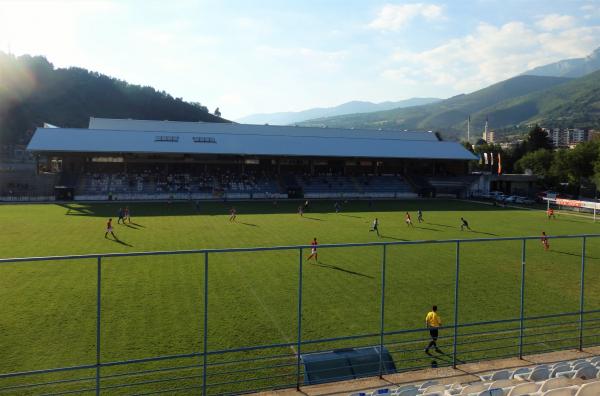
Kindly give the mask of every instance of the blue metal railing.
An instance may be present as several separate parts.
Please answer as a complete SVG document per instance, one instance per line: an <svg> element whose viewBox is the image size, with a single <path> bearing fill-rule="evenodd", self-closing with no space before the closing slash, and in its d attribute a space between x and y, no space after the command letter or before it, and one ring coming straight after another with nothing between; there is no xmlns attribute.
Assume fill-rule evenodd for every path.
<svg viewBox="0 0 600 396"><path fill-rule="evenodd" d="M0 264L33 262L94 259L97 267L96 304L96 341L95 362L76 366L0 374L0 394L30 392L60 395L94 392L99 395L102 391L144 395L191 391L212 394L236 394L277 388L300 387L305 384L301 354L334 349L344 346L358 347L378 345L380 362L370 375L384 376L383 348L387 348L392 355L399 372L429 367L432 356L422 356L423 347L430 339L420 336L427 333L427 329L420 328L385 331L386 272L387 260L386 247L391 246L446 244L455 244L454 322L450 325L440 328L439 344L441 348L451 348L451 354L436 355L436 367L453 366L469 361L516 356L522 358L524 354L566 349L579 349L596 344L595 339L600 340L600 317L594 317L600 310L585 310L584 297L586 254L586 244L589 238L599 238L600 234L550 236L549 239L578 239L582 240L579 311L525 317L526 242L540 237L518 237L360 243L337 245L320 245L319 249L329 249L363 247L382 247L379 332L317 339L302 339L303 283L303 251L311 245L247 248L98 254L0 259ZM125 360L103 361L101 352L102 320L102 261L107 258L182 255L203 255L204 295L202 311L202 350L188 353ZM295 251L299 253L298 272L297 339L289 342L224 349L210 349L208 310L209 256L214 254L266 251ZM467 243L483 243L521 240L520 293L519 317L509 319L460 323L459 316L461 245ZM127 371L113 371L120 367Z"/></svg>

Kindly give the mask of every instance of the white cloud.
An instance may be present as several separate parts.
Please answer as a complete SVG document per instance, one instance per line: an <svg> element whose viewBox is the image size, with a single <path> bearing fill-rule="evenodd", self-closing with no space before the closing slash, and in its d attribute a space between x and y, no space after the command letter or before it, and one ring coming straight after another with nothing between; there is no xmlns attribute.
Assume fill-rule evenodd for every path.
<svg viewBox="0 0 600 396"><path fill-rule="evenodd" d="M381 30L391 30L395 31L406 27L413 19L422 18L430 21L443 19L443 9L440 5L421 3L410 3L397 5L391 4L387 4L381 8L376 18L367 25L372 29Z"/></svg>
<svg viewBox="0 0 600 396"><path fill-rule="evenodd" d="M551 31L556 30L562 30L570 28L574 26L576 22L576 18L572 16L568 15L552 14L541 16L536 23L536 25L543 30Z"/></svg>
<svg viewBox="0 0 600 396"><path fill-rule="evenodd" d="M587 19L591 19L600 17L600 8L597 3L593 4L589 4L581 6L580 9L584 14L584 18Z"/></svg>
<svg viewBox="0 0 600 396"><path fill-rule="evenodd" d="M535 29L520 22L509 22L499 27L481 22L473 33L459 38L453 39L437 47L421 52L398 50L392 55L392 63L381 72L382 77L395 81L404 83L417 81L442 87L449 87L459 92L471 91L519 74L531 68L570 57L580 57L588 54L600 45L600 26L578 27L557 31L547 31Z"/></svg>

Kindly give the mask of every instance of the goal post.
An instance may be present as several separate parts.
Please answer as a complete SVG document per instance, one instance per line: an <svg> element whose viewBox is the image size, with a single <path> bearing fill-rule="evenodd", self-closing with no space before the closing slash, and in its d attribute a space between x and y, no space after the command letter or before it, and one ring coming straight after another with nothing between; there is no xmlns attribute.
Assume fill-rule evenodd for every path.
<svg viewBox="0 0 600 396"><path fill-rule="evenodd" d="M555 205L559 209L565 208L571 210L576 210L580 212L589 213L593 213L593 221L596 223L597 213L600 209L600 203L596 202L575 200L570 199L566 199L551 197L545 197L543 198L547 203L547 212L551 209L551 205Z"/></svg>

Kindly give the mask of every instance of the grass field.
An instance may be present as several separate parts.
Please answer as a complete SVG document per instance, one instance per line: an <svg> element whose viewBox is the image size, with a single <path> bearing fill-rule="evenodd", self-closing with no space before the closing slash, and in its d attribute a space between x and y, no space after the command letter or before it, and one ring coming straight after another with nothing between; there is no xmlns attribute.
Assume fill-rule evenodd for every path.
<svg viewBox="0 0 600 396"><path fill-rule="evenodd" d="M1 205L0 257L11 257L308 244L316 236L321 244L540 235L542 230L551 235L600 233L600 226L583 217L560 214L556 220L546 220L543 211L493 207L476 203L437 200L429 201L350 202L336 215L331 202L314 202L302 218L296 212L297 202L234 203L239 215L236 223L228 222L228 203L202 203L198 209L192 203L131 203L132 224L116 225L119 203L103 204ZM96 260L89 260L9 264L0 265L0 299L3 307L0 319L1 373L96 363ZM197 352L203 349L203 255L185 255L104 259L102 270L102 362ZM215 350L297 341L298 251L287 251L213 254L209 256L208 324L208 349ZM302 338L306 340L375 333L380 329L381 266L382 247L319 249L319 262L304 265ZM454 323L455 244L387 246L385 329L389 331L422 328L424 317L433 302L438 305L445 325ZM520 310L521 241L462 244L458 319L463 323L517 318ZM579 311L580 296L581 240L551 240L551 251L544 251L538 241L527 242L527 255L525 316ZM590 238L587 244L585 283L585 310L600 309L600 239ZM429 365L419 340L412 349L394 353L394 358L409 365ZM527 352L574 344L574 340L554 342L552 332L535 338L547 342L529 346ZM425 222L409 229L404 223L404 212L410 211L415 222L418 208L424 211ZM358 344L354 341L305 345L304 352ZM106 218L113 217L119 242L103 238ZM495 355L464 346L460 356L466 360ZM387 343L426 338L426 333L390 336ZM280 348L254 354L279 353L293 357L294 348ZM496 355L514 353L516 345L513 338L503 344L513 349L499 349ZM379 218L381 238L368 230L374 217ZM468 219L473 231L460 231L460 216ZM376 346L379 337L367 337L358 343ZM153 384L151 389L168 389L173 383ZM600 338L589 332L586 343L596 343ZM295 366L273 371L294 374ZM570 336L576 329L564 327L564 333ZM293 383L295 378L285 378L277 383ZM446 351L452 341L441 339ZM214 387L214 392L235 389ZM212 381L234 380L235 376ZM258 381L250 386L271 383ZM221 357L211 357L217 364Z"/></svg>

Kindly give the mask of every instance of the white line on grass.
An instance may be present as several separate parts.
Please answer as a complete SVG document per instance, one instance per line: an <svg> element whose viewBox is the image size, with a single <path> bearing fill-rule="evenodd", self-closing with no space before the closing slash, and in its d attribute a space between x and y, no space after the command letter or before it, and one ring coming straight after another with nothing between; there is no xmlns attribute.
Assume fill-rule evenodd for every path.
<svg viewBox="0 0 600 396"><path fill-rule="evenodd" d="M288 343L292 343L292 340L287 336L279 325L277 321L271 313L267 306L258 295L252 287L248 287L244 282L244 286L249 289L261 306L266 313L272 323L282 336ZM291 350L293 351L294 355L297 355L297 351L293 345L290 345Z"/></svg>

